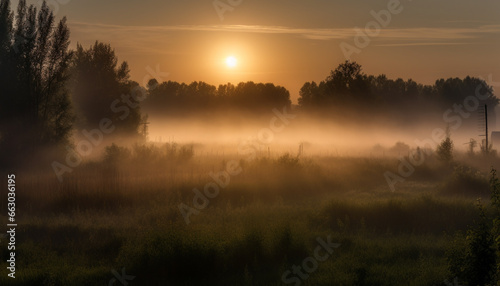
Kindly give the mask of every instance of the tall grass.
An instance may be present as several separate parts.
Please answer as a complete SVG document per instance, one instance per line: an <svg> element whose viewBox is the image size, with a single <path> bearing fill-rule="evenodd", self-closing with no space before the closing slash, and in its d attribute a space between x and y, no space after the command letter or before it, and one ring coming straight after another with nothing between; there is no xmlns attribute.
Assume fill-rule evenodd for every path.
<svg viewBox="0 0 500 286"><path fill-rule="evenodd" d="M229 185L198 214L191 217L192 224L186 225L178 207L181 202L192 206L193 188L199 189L212 180L208 173L222 171L229 154L215 156L195 155L180 147L171 145L161 147L122 149L117 146L111 146L102 162L87 162L59 183L53 174L18 174L18 213L19 219L18 278L14 281L4 275L0 277L0 285L103 285L113 278L112 269L119 271L125 266L126 273L137 277L129 285L280 285L283 272L312 255L317 244L316 238L330 236L342 245L302 284L310 285L440 285L449 275L446 265L446 249L456 231L464 231L478 216L472 196L464 196L459 192L443 191L441 180L455 181L465 179L452 175L442 178L422 176L409 177L395 193L390 192L383 175L386 170L397 170L398 160L389 158L357 158L326 156L296 157L282 153L267 155L250 162L235 155L233 159L241 162L243 173L232 177ZM5 269L8 255L6 241L0 241L0 267ZM440 165L430 161L419 168L440 173ZM450 182L444 190L454 188Z"/></svg>

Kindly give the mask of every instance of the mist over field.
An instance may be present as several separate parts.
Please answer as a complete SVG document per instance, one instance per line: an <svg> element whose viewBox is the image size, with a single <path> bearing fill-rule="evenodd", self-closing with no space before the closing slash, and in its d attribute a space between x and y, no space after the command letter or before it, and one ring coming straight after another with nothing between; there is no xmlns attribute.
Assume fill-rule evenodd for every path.
<svg viewBox="0 0 500 286"><path fill-rule="evenodd" d="M302 143L306 143L309 154L325 153L327 148L332 152L340 152L346 155L355 156L360 153L364 154L375 151L373 147L384 147L388 149L392 147L398 142L403 142L414 148L424 145L419 143L429 139L434 142L433 135L433 130L437 128L445 130L447 123L436 121L425 123L425 119L416 124L410 123L406 125L392 121L387 121L382 125L370 120L365 123L345 122L343 124L335 122L325 122L320 118L306 118L298 116L284 130L275 134L271 142L267 145L267 140L263 140L266 146L274 149L287 145L293 145L293 152ZM271 113L268 120L262 119L246 118L243 123L240 117L233 118L229 117L220 118L200 119L192 118L188 121L180 119L165 119L150 117L149 137L151 141L160 142L174 141L185 144L193 143L202 146L218 145L225 146L236 146L252 137L256 139L261 130L269 127L269 121L274 117ZM468 128L464 126L453 132L452 137L454 141L465 144L461 146L457 145L459 151L465 152L470 138L480 135L476 126ZM437 145L440 141L433 143Z"/></svg>
<svg viewBox="0 0 500 286"><path fill-rule="evenodd" d="M500 181L498 177L500 141L498 82L499 4L493 1L369 1L290 1L286 3L255 1L134 1L0 1L0 199L0 285L454 285L485 286L500 285Z"/></svg>

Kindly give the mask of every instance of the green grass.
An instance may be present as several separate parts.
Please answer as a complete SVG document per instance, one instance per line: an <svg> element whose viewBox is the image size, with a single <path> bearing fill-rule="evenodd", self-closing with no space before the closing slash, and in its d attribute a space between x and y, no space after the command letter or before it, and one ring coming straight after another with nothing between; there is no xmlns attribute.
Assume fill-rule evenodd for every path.
<svg viewBox="0 0 500 286"><path fill-rule="evenodd" d="M397 192L391 193L382 174L388 170L397 171L398 161L390 158L308 157L296 161L289 157L264 158L244 164L242 173L232 177L229 185L198 214L191 216L191 224L186 225L178 207L182 203L192 206L193 188L201 189L210 181L209 171L221 171L227 157L200 158L196 156L189 161L172 163L166 162L148 169L147 165L125 165L112 167L90 162L77 169L61 184L50 174L17 174L17 213L19 226L17 236L17 277L15 281L6 276L7 245L3 238L0 244L1 285L107 285L114 276L111 271L125 268L127 274L137 277L128 285L284 285L280 278L284 272L313 254L318 245L317 238L330 236L342 245L300 285L442 285L449 276L445 255L456 232L466 230L478 216L474 201L479 196L488 201L487 193L474 191L487 175L480 173L446 171L436 162L427 163L403 183L398 184ZM455 193L452 186L460 185L461 179L471 183Z"/></svg>

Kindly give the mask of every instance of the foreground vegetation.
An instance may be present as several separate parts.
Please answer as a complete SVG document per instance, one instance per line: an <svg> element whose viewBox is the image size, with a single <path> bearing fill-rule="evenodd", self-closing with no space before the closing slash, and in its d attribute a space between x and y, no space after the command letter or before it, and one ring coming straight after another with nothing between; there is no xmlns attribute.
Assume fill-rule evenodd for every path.
<svg viewBox="0 0 500 286"><path fill-rule="evenodd" d="M448 259L453 241L464 241L465 233L481 216L475 203L480 196L484 204L489 203L488 168L472 168L476 163L445 165L431 156L411 177L398 184L396 192L391 192L383 175L386 170L397 170L398 159L312 156L297 158L291 155L273 154L249 162L241 160L242 173L230 178L230 183L203 209L190 217L190 225L186 223L178 208L180 204L193 206L194 188L200 189L213 180L209 174L223 169L230 155L194 154L189 147L172 149L152 162L144 162L133 154L146 151L136 147L123 162L113 159L113 154L126 151L116 146L109 148L103 162L87 163L78 168L61 183L51 174L18 174L17 211L18 215L17 276L15 281L2 274L0 278L1 285L102 285L116 279L112 270L134 276L129 285L283 285L282 276L295 265L302 266L305 259L313 256L320 238L341 244L315 269L296 285L445 285L444 280L453 281ZM1 268L5 269L8 256L6 242L3 238L0 244Z"/></svg>

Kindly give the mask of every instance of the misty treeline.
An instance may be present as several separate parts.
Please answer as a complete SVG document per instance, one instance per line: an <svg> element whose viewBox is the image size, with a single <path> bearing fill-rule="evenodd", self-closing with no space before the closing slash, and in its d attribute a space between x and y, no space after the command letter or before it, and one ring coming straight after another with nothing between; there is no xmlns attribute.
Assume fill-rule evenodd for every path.
<svg viewBox="0 0 500 286"><path fill-rule="evenodd" d="M385 75L368 75L363 72L360 64L350 61L346 61L330 72L329 76L321 82L306 82L300 90L296 111L306 114L319 114L323 117L358 117L365 122L366 116L412 122L423 117L432 117L443 122L443 113L450 108L454 113L447 114L446 123L453 123L453 115L462 116L465 122L469 118L476 120L475 116L469 116L484 105L489 105L489 110L493 111L499 100L494 94L493 88L482 79L474 77L439 79L432 85L423 85L412 80L390 79ZM160 83L153 78L147 85L149 97L144 101L142 106L148 113L169 115L226 110L261 112L269 112L272 108L291 107L289 92L284 88L270 83L265 84L249 82L236 85L229 84L216 86L201 82L195 82L188 84L171 81Z"/></svg>
<svg viewBox="0 0 500 286"><path fill-rule="evenodd" d="M290 108L291 104L290 95L289 91L283 87L268 83L243 82L236 85L229 83L217 87L203 82L194 82L190 84L180 83L173 81L158 83L156 79L151 79L148 84L148 92L149 96L143 103L143 107L147 112L153 114L174 115L212 111L225 111L229 110L241 112L249 111L255 114L268 113L274 108L281 108L285 107Z"/></svg>
<svg viewBox="0 0 500 286"><path fill-rule="evenodd" d="M467 76L463 79L457 78L439 79L432 85L419 84L411 79L405 80L399 78L395 80L387 78L384 74L378 76L365 74L359 64L355 62L346 61L333 70L327 78L318 84L314 81L305 83L300 91L299 106L305 110L319 112L323 115L327 114L345 116L346 114L366 120L367 116L376 116L403 122L413 122L417 119L438 116L434 118L442 121L444 119L452 123L454 114L449 113L446 118L442 113L449 109L466 119L479 108L487 104L492 111L499 102L498 98L494 95L493 88L482 79Z"/></svg>
<svg viewBox="0 0 500 286"><path fill-rule="evenodd" d="M169 81L160 83L154 78L144 87L130 79L130 71L127 62L119 62L111 46L97 41L87 49L78 43L75 51L69 49L70 34L65 17L58 21L44 0L39 9L33 5L28 6L25 0L20 0L16 12L12 11L10 0L0 0L0 161L5 166L32 161L45 159L52 161L57 154L65 154L83 130L99 129L104 118L113 124L106 128L114 131L106 136L109 142L116 138L127 138L142 142L145 138L142 128L148 114L167 116L206 115L221 115L238 114L246 118L247 114L258 115L270 113L273 108L291 108L290 92L286 88L269 83L264 84L251 82L216 86L196 81L190 84ZM366 115L372 118L377 115L396 121L415 121L416 116L427 115L429 110L442 110L463 103L464 99L479 92L482 96L478 105L487 104L493 108L499 103L492 90L482 79L467 77L463 79L441 79L431 86L419 84L411 80L389 79L384 75L374 76L363 73L360 65L354 62L347 61L338 66L323 82L306 82L300 90L299 105L295 109L299 112L326 115L323 121L346 115L366 119Z"/></svg>

